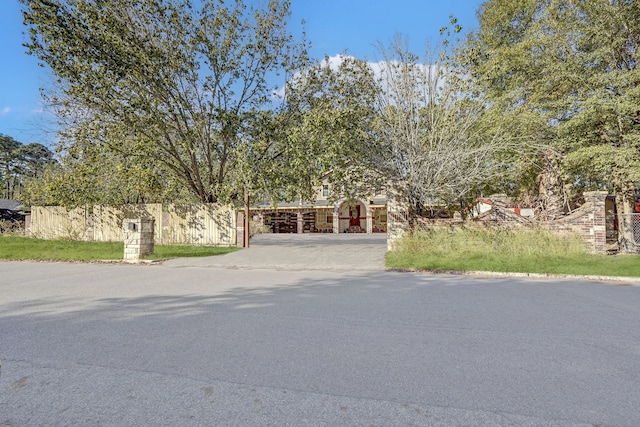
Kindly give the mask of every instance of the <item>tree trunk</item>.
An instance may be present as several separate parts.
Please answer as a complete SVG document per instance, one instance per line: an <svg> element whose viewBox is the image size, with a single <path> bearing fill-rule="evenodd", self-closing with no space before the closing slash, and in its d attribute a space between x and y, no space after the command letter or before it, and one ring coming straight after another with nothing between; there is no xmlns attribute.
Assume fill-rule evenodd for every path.
<svg viewBox="0 0 640 427"><path fill-rule="evenodd" d="M637 253L638 249L638 245L635 241L634 237L633 224L634 219L632 214L634 205L635 191L631 185L616 186L616 196L615 201L616 205L618 228L618 241L620 253Z"/></svg>
<svg viewBox="0 0 640 427"><path fill-rule="evenodd" d="M542 220L554 220L562 217L564 213L565 199L559 164L560 160L557 153L550 150L545 153L545 164L539 176L539 182L538 211L539 211L538 218Z"/></svg>

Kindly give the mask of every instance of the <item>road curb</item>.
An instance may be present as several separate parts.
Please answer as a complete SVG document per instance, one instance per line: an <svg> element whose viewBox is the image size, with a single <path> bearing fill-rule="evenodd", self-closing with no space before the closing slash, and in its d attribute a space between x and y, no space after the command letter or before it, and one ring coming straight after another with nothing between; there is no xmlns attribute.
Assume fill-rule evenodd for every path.
<svg viewBox="0 0 640 427"><path fill-rule="evenodd" d="M633 286L640 286L640 278L631 277L613 276L577 275L550 274L536 273L502 272L480 271L448 270L426 269L397 268L387 268L386 271L399 272L409 272L431 274L443 274L463 276L484 277L522 278L544 280L550 279L559 280L577 280L601 282L610 282L611 284Z"/></svg>

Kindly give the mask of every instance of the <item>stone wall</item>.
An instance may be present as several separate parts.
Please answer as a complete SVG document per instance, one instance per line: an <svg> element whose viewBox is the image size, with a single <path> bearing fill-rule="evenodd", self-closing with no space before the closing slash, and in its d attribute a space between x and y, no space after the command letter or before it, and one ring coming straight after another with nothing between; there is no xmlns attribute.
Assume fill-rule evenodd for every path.
<svg viewBox="0 0 640 427"><path fill-rule="evenodd" d="M545 222L541 222L542 225L560 233L572 233L580 235L584 240L589 251L593 253L607 253L607 225L605 203L606 205L607 192L597 191L584 193L585 203L579 208L570 214L556 220Z"/></svg>
<svg viewBox="0 0 640 427"><path fill-rule="evenodd" d="M607 192L597 191L584 193L585 203L573 212L558 219L546 221L531 220L512 212L499 204L495 204L492 209L474 218L472 222L477 224L494 225L511 228L528 227L537 226L547 228L560 234L575 234L582 237L588 250L592 253L605 254L610 250L607 243L608 233L610 241L613 234L613 217L607 214ZM410 218L406 207L389 199L388 231L388 250L393 250L395 242L414 224L426 226L442 225L446 224L453 227L463 225L463 221L456 219L440 220L429 220Z"/></svg>
<svg viewBox="0 0 640 427"><path fill-rule="evenodd" d="M543 227L561 234L575 234L582 237L588 250L592 253L607 253L607 229L613 227L612 222L608 227L606 208L607 193L600 191L584 192L585 203L579 208L569 214L554 220L531 221L514 213L497 206L477 217L474 221L501 225L510 227L529 226L534 225Z"/></svg>

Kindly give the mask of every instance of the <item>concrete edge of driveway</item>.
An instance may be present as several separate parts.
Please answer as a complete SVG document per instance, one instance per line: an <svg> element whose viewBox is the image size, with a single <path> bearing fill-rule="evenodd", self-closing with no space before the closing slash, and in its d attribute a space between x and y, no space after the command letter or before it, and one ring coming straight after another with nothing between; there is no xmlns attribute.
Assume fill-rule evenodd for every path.
<svg viewBox="0 0 640 427"><path fill-rule="evenodd" d="M486 277L523 278L537 279L541 280L550 279L581 280L599 282L603 282L617 285L640 286L640 278L620 276L606 276L584 275L555 274L535 273L503 272L481 271L447 270L414 269L410 268L386 268L386 271L397 272L408 272L428 274L443 274L463 276Z"/></svg>

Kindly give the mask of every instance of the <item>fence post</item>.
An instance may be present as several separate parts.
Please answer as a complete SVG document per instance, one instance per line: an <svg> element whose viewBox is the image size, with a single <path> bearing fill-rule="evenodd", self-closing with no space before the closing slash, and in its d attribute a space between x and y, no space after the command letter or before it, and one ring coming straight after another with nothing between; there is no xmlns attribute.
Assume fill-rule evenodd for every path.
<svg viewBox="0 0 640 427"><path fill-rule="evenodd" d="M248 248L250 244L250 203L249 192L245 187L244 198L244 216L243 239L243 247Z"/></svg>

